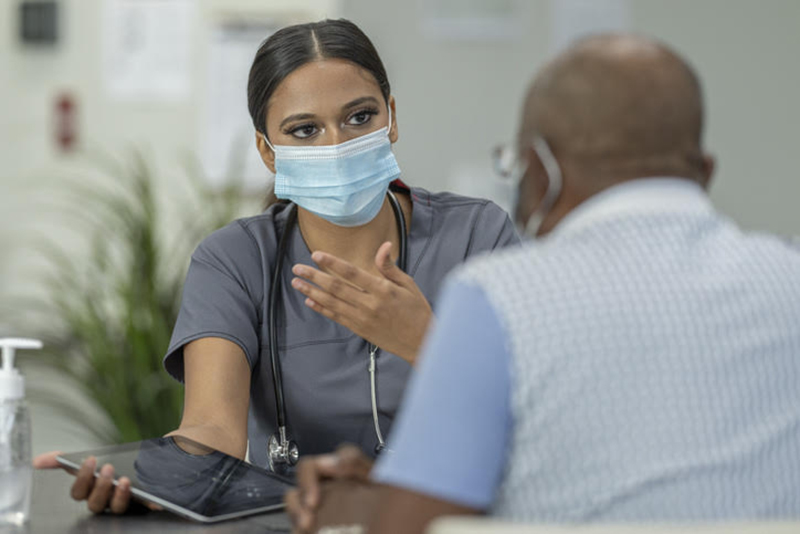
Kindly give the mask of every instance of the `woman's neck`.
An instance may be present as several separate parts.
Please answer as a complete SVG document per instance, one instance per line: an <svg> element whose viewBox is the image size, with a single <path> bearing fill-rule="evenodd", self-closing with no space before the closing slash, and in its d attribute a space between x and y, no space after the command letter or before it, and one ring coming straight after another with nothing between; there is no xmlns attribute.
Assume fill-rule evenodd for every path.
<svg viewBox="0 0 800 534"><path fill-rule="evenodd" d="M374 219L365 225L356 227L342 227L329 222L301 208L298 208L298 223L303 239L311 252L322 251L338 257L358 267L374 274L378 273L374 263L375 254L380 246L387 241L392 241L392 257L395 261L399 254L399 232L393 208L387 194L380 211ZM411 202L406 195L396 194L405 216L408 228L410 228Z"/></svg>

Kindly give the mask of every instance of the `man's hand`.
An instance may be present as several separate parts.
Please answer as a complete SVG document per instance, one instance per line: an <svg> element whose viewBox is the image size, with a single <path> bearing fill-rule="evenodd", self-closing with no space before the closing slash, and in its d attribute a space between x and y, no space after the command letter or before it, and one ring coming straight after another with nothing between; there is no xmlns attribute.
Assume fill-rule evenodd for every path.
<svg viewBox="0 0 800 534"><path fill-rule="evenodd" d="M415 361L424 336L433 317L430 305L412 278L395 265L391 258L391 242L385 242L378 251L374 260L381 276L373 275L335 256L317 251L312 254L312 258L322 270L299 264L295 265L292 270L296 277L292 281L292 286L306 296L306 305L315 311L348 328L356 334L386 351L396 354L413 365Z"/></svg>
<svg viewBox="0 0 800 534"><path fill-rule="evenodd" d="M352 445L343 445L335 453L305 458L299 463L297 471L297 488L289 491L285 498L288 513L292 520L295 532L300 533L312 532L317 523L323 492L330 493L322 487L325 480L336 479L341 483L358 486L363 489L369 482L369 477L374 461L363 454L359 448ZM351 508L364 510L365 507L351 507ZM369 493L363 490L361 494ZM345 520L344 516L346 512L340 519ZM348 518L352 521L356 518Z"/></svg>

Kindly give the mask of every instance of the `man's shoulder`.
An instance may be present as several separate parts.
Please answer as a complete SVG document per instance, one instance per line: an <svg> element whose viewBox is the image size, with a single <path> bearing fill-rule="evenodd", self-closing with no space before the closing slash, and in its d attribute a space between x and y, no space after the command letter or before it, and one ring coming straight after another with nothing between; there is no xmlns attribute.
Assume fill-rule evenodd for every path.
<svg viewBox="0 0 800 534"><path fill-rule="evenodd" d="M489 255L478 256L459 267L453 274L453 278L461 282L475 284L483 286L492 281L501 278L508 280L523 270L527 271L536 268L536 264L542 265L541 245L534 242L527 242L519 246L498 250Z"/></svg>
<svg viewBox="0 0 800 534"><path fill-rule="evenodd" d="M792 285L798 285L800 269L800 241L761 232L745 232L724 217L715 215L696 220L682 221L663 221L645 218L621 219L594 226L573 234L526 242L522 246L498 251L490 255L472 259L453 274L460 280L487 287L513 288L523 282L527 285L545 283L549 288L567 286L574 288L586 283L594 283L609 278L646 277L672 269L683 276L690 276L687 265L695 266L694 274L707 271L750 273L754 276L769 275L771 282L788 277L793 278Z"/></svg>

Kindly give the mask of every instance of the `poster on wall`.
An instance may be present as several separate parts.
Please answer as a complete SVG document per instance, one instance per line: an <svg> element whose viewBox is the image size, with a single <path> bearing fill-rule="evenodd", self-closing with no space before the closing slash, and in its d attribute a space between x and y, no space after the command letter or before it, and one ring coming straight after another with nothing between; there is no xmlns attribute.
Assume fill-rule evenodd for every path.
<svg viewBox="0 0 800 534"><path fill-rule="evenodd" d="M521 14L524 0L420 0L422 30L430 39L449 41L493 41L512 40L520 36L523 28Z"/></svg>
<svg viewBox="0 0 800 534"><path fill-rule="evenodd" d="M550 4L552 17L551 28L551 51L555 53L566 47L569 43L578 38L590 34L615 31L628 31L631 23L631 15L628 0L551 0Z"/></svg>
<svg viewBox="0 0 800 534"><path fill-rule="evenodd" d="M191 58L192 36L197 6L195 0L105 0L103 12L102 59L103 84L106 92L112 99L127 100L180 100L187 97L191 88Z"/></svg>
<svg viewBox="0 0 800 534"><path fill-rule="evenodd" d="M202 161L205 172L213 184L222 185L232 179L242 180L249 189L265 190L272 177L262 161L255 145L255 130L247 107L247 85L250 67L256 52L263 41L278 29L281 25L265 22L229 22L218 25L211 31L208 51L204 127L201 131Z"/></svg>

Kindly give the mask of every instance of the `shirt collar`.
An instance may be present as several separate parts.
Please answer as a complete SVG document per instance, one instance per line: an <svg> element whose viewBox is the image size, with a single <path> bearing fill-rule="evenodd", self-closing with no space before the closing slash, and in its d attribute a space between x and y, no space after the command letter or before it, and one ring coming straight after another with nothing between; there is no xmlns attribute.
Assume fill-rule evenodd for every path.
<svg viewBox="0 0 800 534"><path fill-rule="evenodd" d="M658 213L707 213L714 210L704 189L697 183L686 178L668 177L648 177L629 181L611 187L591 197L575 208L560 221L550 233L551 237L567 235L583 229L602 220L623 216L642 215L650 215Z"/></svg>

